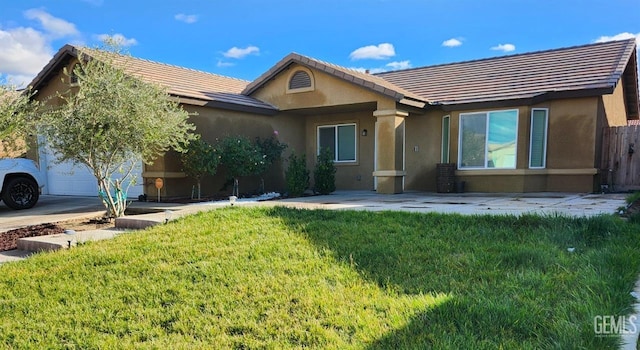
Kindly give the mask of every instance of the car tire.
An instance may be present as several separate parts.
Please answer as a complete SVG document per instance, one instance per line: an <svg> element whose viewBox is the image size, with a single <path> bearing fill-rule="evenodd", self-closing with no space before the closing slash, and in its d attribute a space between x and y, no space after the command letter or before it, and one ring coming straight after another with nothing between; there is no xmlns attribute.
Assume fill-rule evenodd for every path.
<svg viewBox="0 0 640 350"><path fill-rule="evenodd" d="M2 199L8 207L18 210L32 208L37 202L39 198L39 188L34 180L24 177L16 177L9 180L5 185L3 197Z"/></svg>

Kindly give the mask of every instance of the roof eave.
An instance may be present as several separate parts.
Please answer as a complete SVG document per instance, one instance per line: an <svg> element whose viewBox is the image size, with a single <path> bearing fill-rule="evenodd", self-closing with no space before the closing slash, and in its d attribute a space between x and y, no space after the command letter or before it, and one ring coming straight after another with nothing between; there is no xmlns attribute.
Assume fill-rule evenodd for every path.
<svg viewBox="0 0 640 350"><path fill-rule="evenodd" d="M447 112L452 111L468 110L492 108L505 107L513 107L539 104L550 100L595 97L613 93L614 87L607 86L605 87L596 87L588 89L556 91L550 91L524 97L509 99L499 99L483 101L472 101L450 102L445 102L441 103L442 109Z"/></svg>
<svg viewBox="0 0 640 350"><path fill-rule="evenodd" d="M60 66L64 65L67 59L77 57L77 49L73 46L67 44L60 49L50 60L30 83L28 86L37 94L39 89L50 79L52 74L60 69Z"/></svg>
<svg viewBox="0 0 640 350"><path fill-rule="evenodd" d="M277 114L279 110L275 108L262 107L218 101L214 100L205 100L194 98L175 95L171 95L172 99L182 104L204 107L222 109L241 112L251 113L270 116Z"/></svg>

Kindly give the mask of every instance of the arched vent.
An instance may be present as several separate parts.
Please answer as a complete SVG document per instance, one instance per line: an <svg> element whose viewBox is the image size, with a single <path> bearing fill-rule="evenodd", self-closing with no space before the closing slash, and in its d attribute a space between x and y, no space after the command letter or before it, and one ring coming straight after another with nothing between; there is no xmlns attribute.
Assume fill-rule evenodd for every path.
<svg viewBox="0 0 640 350"><path fill-rule="evenodd" d="M301 89L307 89L312 87L312 81L310 76L307 72L303 71L296 71L298 72L294 73L289 82L289 88L290 90Z"/></svg>

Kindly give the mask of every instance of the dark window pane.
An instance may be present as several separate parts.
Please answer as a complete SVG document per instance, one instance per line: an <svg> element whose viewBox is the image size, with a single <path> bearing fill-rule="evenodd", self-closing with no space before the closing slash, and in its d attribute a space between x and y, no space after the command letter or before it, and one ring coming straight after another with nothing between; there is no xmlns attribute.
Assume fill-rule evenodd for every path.
<svg viewBox="0 0 640 350"><path fill-rule="evenodd" d="M335 156L335 127L320 127L318 132L319 136L319 144L318 155L321 149L329 148Z"/></svg>

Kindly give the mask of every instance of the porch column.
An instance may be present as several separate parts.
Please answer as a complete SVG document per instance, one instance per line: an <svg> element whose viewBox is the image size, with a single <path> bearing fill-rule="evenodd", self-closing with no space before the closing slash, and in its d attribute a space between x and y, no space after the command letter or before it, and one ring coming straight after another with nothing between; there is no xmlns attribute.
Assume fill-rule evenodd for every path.
<svg viewBox="0 0 640 350"><path fill-rule="evenodd" d="M376 118L375 129L376 127L376 169L372 174L377 180L377 192L384 194L394 194L403 192L403 178L405 175L404 167L405 119L408 115L408 112L392 109L390 110L376 110L373 114Z"/></svg>

